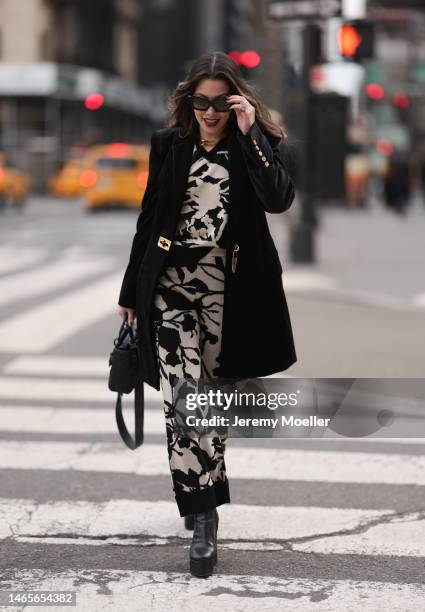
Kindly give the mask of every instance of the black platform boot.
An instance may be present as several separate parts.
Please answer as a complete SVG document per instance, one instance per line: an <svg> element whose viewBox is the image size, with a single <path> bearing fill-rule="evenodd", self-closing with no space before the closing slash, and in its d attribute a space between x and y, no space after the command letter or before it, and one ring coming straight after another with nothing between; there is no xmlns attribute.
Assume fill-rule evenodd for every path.
<svg viewBox="0 0 425 612"><path fill-rule="evenodd" d="M192 575L199 577L209 577L213 572L213 568L217 561L217 534L219 518L216 508L209 511L194 514L194 530L192 542L190 549L190 570Z"/></svg>
<svg viewBox="0 0 425 612"><path fill-rule="evenodd" d="M184 517L184 525L187 530L193 530L194 528L194 516L195 515L191 514Z"/></svg>

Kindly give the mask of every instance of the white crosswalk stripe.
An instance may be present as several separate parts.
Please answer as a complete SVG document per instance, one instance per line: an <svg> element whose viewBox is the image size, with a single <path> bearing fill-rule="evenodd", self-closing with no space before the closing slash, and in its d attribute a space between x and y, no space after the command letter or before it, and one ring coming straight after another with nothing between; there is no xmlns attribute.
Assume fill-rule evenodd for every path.
<svg viewBox="0 0 425 612"><path fill-rule="evenodd" d="M109 408L72 407L48 405L44 404L40 405L10 404L2 403L1 410L0 432L29 432L51 434L65 433L72 434L117 434L114 410L112 408L115 394L110 393ZM165 426L160 393L147 386L145 392L144 429L146 434L163 434ZM398 445L411 445L422 446L425 452L425 438L386 438L370 437L356 439L356 446L380 443L382 445L394 443ZM123 413L126 420L131 423L134 416L134 393L124 395L123 404ZM326 442L330 445L334 442L340 442L341 437L325 438ZM157 406L153 410L147 406ZM152 390L146 392L147 388Z"/></svg>
<svg viewBox="0 0 425 612"><path fill-rule="evenodd" d="M79 260L72 260L65 258L45 265L33 270L0 280L0 306L9 305L23 299L29 299L62 288L66 288L77 281L83 281L88 277L103 273L109 270L113 267L113 260L109 259L91 258L86 257Z"/></svg>
<svg viewBox="0 0 425 612"><path fill-rule="evenodd" d="M72 400L84 402L84 404L92 402L106 402L111 403L113 398L112 392L108 389L106 377L102 380L54 378L50 379L33 377L11 377L0 376L0 400L48 400L46 401L63 400L68 401ZM145 384L146 390L145 401L160 401L160 393ZM129 403L134 394L133 393L127 395ZM107 363L107 356L104 361Z"/></svg>
<svg viewBox="0 0 425 612"><path fill-rule="evenodd" d="M41 591L55 589L62 591L76 591L77 610L90 610L94 612L114 612L124 609L128 612L138 612L142 609L148 609L154 612L184 611L193 612L218 604L221 610L234 610L238 612L274 612L285 608L293 612L326 612L343 610L347 612L377 612L383 604L394 612L407 612L422 609L425 593L425 586L418 584L390 584L376 581L288 579L273 576L231 575L216 574L213 579L201 580L180 572L112 570L104 571L91 569L83 570L72 569L66 572L41 570L35 571L17 570L9 581L10 589L19 590L35 589ZM101 590L93 587L100 579L102 584Z"/></svg>
<svg viewBox="0 0 425 612"><path fill-rule="evenodd" d="M30 406L2 405L0 412L1 421L0 426L0 432L39 432L52 434L59 433L74 434L78 433L89 434L117 434L117 426L115 420L115 413L112 400L111 407L107 409L73 408L56 408L52 406ZM145 408L144 415L145 422L144 429L145 434L164 434L165 430L164 413L158 409L154 410ZM131 425L134 420L133 414L134 408L131 400L127 400L123 412L126 420Z"/></svg>
<svg viewBox="0 0 425 612"><path fill-rule="evenodd" d="M12 245L5 245L0 248L0 274L4 274L18 271L26 268L30 265L37 264L47 257L48 253L46 249L23 247L19 247Z"/></svg>
<svg viewBox="0 0 425 612"><path fill-rule="evenodd" d="M295 450L233 447L230 439L226 452L233 477L255 480L262 480L271 478L277 482L295 481L299 482L368 483L395 485L406 484L425 486L425 457L419 456L376 453ZM130 453L120 444L73 442L58 442L4 441L0 442L0 468L59 470L106 471L113 473L132 473L142 475L169 474L169 469L166 455L161 445L145 443L140 452Z"/></svg>
<svg viewBox="0 0 425 612"><path fill-rule="evenodd" d="M185 530L172 502L145 502L119 499L104 503L72 502L59 502L44 504L36 504L23 500L18 499L0 501L0 515L3 528L0 532L0 537L18 536L22 535L43 537L47 535L64 534L93 537L101 537L123 532L132 536L139 534L151 537L189 537L189 533ZM353 530L360 525L378 520L391 511L372 511L352 509L306 508L234 505L221 508L220 513L224 516L220 530L222 539L243 540L276 540L321 536L342 530ZM265 525L261 518L266 515L268 520ZM139 521L143 515L143 524ZM95 516L95 520L87 520Z"/></svg>
<svg viewBox="0 0 425 612"><path fill-rule="evenodd" d="M62 375L67 376L73 376L75 375L85 377L106 376L109 370L108 366L108 362L105 358L81 356L76 357L57 355L52 356L46 355L32 355L30 356L21 356L13 359L4 366L3 372L7 374L43 375L52 376Z"/></svg>
<svg viewBox="0 0 425 612"><path fill-rule="evenodd" d="M116 273L93 283L86 287L72 291L70 295L65 295L33 307L29 310L4 320L0 324L0 351L14 353L36 353L48 350L63 340L80 331L104 317L113 313L117 310L117 302L120 284L122 280L122 273Z"/></svg>

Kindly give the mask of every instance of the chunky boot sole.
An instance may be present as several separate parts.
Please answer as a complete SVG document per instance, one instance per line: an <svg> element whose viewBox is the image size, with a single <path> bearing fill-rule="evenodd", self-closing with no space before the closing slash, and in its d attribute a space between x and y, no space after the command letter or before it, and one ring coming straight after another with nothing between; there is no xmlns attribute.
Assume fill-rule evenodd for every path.
<svg viewBox="0 0 425 612"><path fill-rule="evenodd" d="M216 555L209 558L197 559L190 558L190 570L191 574L197 577L207 577L212 575L214 566L216 562Z"/></svg>
<svg viewBox="0 0 425 612"><path fill-rule="evenodd" d="M187 530L193 530L194 528L194 515L192 514L184 517L184 525Z"/></svg>

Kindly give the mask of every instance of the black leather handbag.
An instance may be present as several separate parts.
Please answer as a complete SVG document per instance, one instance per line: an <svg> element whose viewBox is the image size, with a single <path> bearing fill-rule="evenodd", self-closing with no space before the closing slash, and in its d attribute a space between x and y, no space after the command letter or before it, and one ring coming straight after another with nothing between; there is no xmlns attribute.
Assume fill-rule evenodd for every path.
<svg viewBox="0 0 425 612"><path fill-rule="evenodd" d="M126 314L119 330L118 337L114 339L114 347L109 357L109 364L110 368L108 386L110 390L118 393L116 403L116 421L121 438L128 447L133 450L139 447L143 442L144 412L144 389L139 360L137 328L133 331L133 325L129 325ZM122 395L131 393L134 388L135 431L134 440L128 431L122 413Z"/></svg>

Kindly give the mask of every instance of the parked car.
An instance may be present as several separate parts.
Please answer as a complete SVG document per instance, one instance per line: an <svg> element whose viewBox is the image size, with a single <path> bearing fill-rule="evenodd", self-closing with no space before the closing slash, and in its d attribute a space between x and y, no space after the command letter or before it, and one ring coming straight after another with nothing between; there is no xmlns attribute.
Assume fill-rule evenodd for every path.
<svg viewBox="0 0 425 612"><path fill-rule="evenodd" d="M98 145L92 148L87 154L84 161L84 166L80 174L80 181L85 208L91 211L107 207L118 206L139 208L147 183L149 163L149 147L142 145L135 145L124 143L112 143L105 145Z"/></svg>
<svg viewBox="0 0 425 612"><path fill-rule="evenodd" d="M25 173L7 165L5 154L4 152L0 152L0 209L5 208L8 204L17 209L21 209L26 203L30 185L30 177Z"/></svg>

